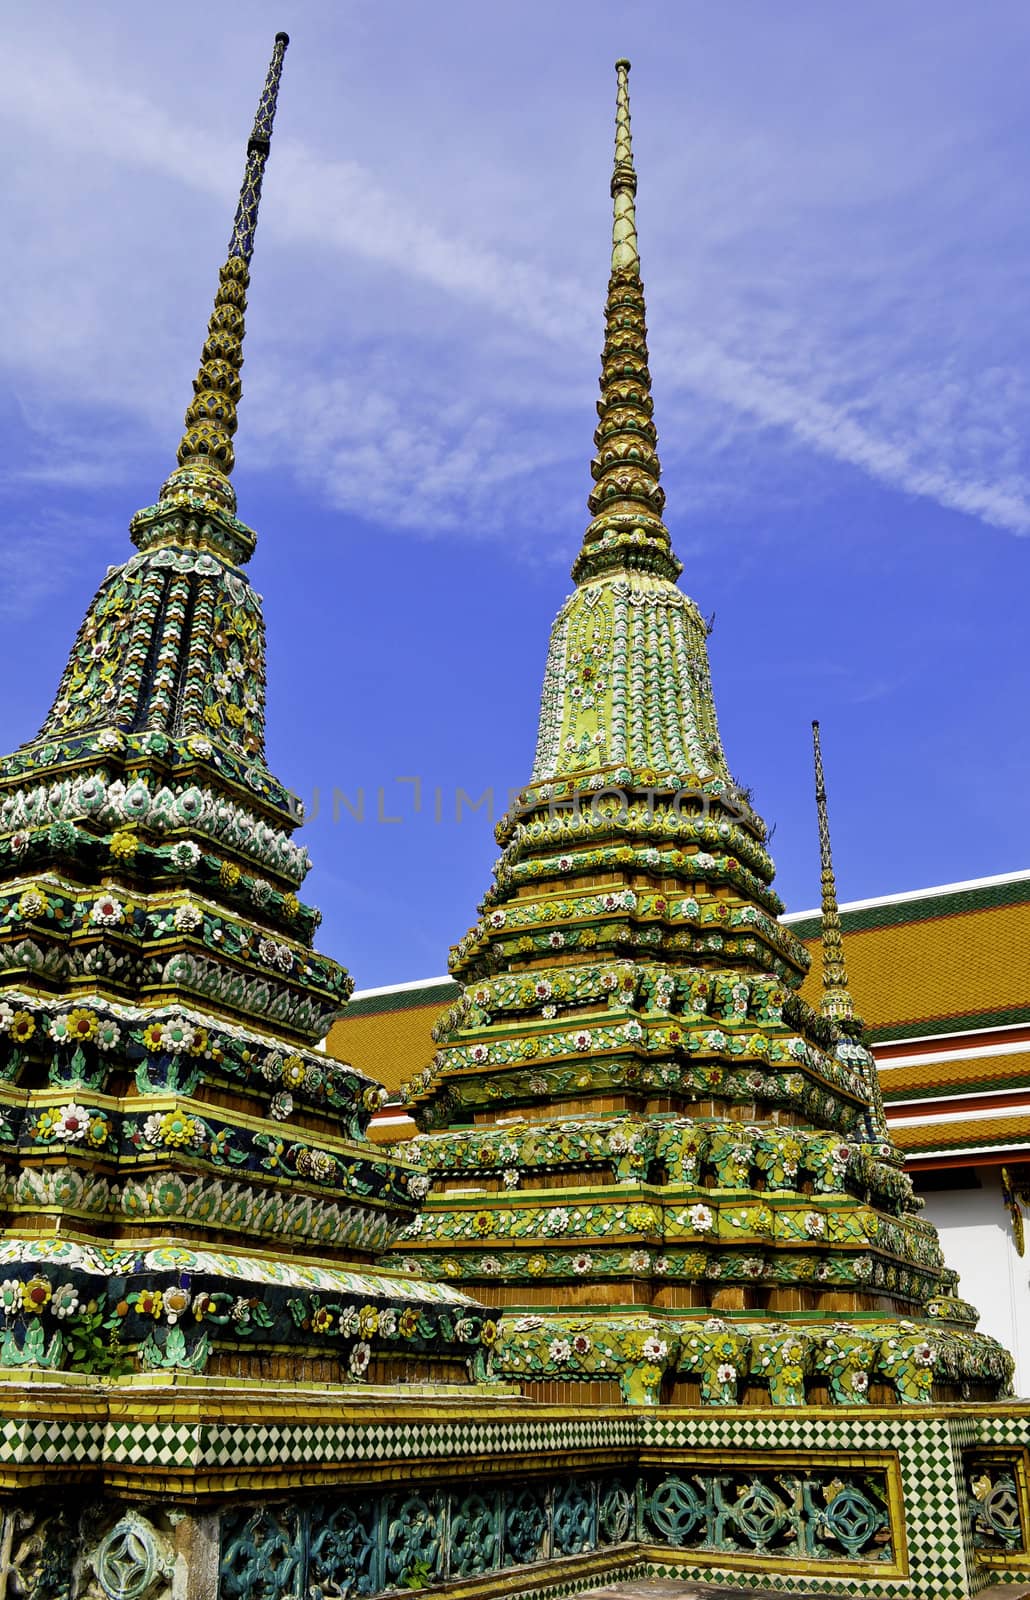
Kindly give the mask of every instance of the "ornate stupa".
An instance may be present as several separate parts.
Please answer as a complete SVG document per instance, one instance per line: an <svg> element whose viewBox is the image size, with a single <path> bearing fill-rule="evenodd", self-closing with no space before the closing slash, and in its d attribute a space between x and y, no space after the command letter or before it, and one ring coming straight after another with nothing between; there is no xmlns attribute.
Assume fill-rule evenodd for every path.
<svg viewBox="0 0 1030 1600"><path fill-rule="evenodd" d="M311 947L320 914L298 897L310 859L292 838L302 809L266 766L264 637L261 604L244 571L256 536L238 517L231 479L249 270L287 37L279 34L248 144L245 175L174 472L130 527L137 554L107 573L76 638L55 701L37 738L0 762L0 1141L5 1166L0 1243L0 1367L116 1374L142 1370L318 1378L465 1377L484 1318L452 1291L373 1266L375 1256L414 1215L426 1179L409 1163L384 1154L363 1138L380 1087L315 1048L353 987L343 968Z"/></svg>
<svg viewBox="0 0 1030 1600"><path fill-rule="evenodd" d="M497 1357L537 1395L720 1406L905 1406L958 1396L995 1397L1008 1389L1010 1357L976 1328L887 1135L871 1060L852 1016L841 960L830 959L821 1013L799 996L809 956L780 920L765 826L733 779L720 739L700 610L676 585L681 572L663 516L636 223L627 62L619 61L613 182L614 220L589 524L571 572L576 585L551 629L533 777L496 831L502 852L476 924L452 952L451 969L464 992L438 1029L439 1054L409 1088L433 1189L424 1211L394 1248L438 1281L458 1284L504 1312ZM821 822L828 952L841 950L824 813Z"/></svg>

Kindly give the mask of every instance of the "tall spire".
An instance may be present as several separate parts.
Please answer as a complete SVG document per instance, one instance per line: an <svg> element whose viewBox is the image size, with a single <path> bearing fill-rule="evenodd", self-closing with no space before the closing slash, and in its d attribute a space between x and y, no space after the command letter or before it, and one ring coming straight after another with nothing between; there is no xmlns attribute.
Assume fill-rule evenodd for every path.
<svg viewBox="0 0 1030 1600"><path fill-rule="evenodd" d="M161 489L158 502L140 509L130 521L130 536L141 555L109 572L79 632L57 698L39 737L48 748L58 736L121 738L127 734L221 741L221 761L239 760L242 771L256 773L264 760L264 651L260 601L238 572L253 552L257 536L235 514L235 496L231 483L247 289L261 192L288 37L279 33L248 142L244 176L229 243L174 470Z"/></svg>
<svg viewBox="0 0 1030 1600"><path fill-rule="evenodd" d="M571 573L578 587L554 622L532 781L546 783L561 775L611 772L627 767L645 776L652 771L692 785L711 782L720 793L732 783L719 736L707 656L705 625L695 604L675 586L681 570L664 523L647 346L644 294L640 276L635 207L637 181L632 152L627 60L616 62L617 84L614 161L610 185L613 204L611 267L607 296L592 491L587 502L593 515Z"/></svg>
<svg viewBox="0 0 1030 1600"><path fill-rule="evenodd" d="M836 887L832 859L819 723L814 719L812 723L821 874L821 919L823 996L820 1009L823 1016L840 1024L853 1024L855 1020L844 954Z"/></svg>
<svg viewBox="0 0 1030 1600"><path fill-rule="evenodd" d="M863 1138L883 1151L893 1149L876 1061L865 1042L865 1024L854 1012L843 948L838 901L832 860L819 722L813 719L812 725L821 871L821 924L823 996L820 1008L822 1016L836 1026L837 1034L836 1056L838 1060L864 1077L867 1088ZM900 1165L901 1158L895 1151L894 1158Z"/></svg>
<svg viewBox="0 0 1030 1600"><path fill-rule="evenodd" d="M618 567L643 567L675 582L683 568L672 552L669 534L662 520L665 498L660 481L647 346L645 306L637 242L635 200L637 180L632 153L628 82L630 63L622 58L616 64L617 82L615 152L611 189L613 204L613 237L598 408L599 422L594 438L598 451L590 467L595 484L587 502L593 517L571 574L578 583Z"/></svg>
<svg viewBox="0 0 1030 1600"><path fill-rule="evenodd" d="M628 80L630 61L621 58L616 64L618 85L617 89L615 158L611 189L614 205L613 230L612 271L625 270L639 272L635 208L637 178L633 163L630 118Z"/></svg>
<svg viewBox="0 0 1030 1600"><path fill-rule="evenodd" d="M284 57L289 41L287 33L277 33L273 51L248 144L245 169L225 263L220 270L218 288L191 400L185 415L185 429L177 451L179 469L171 474L161 492L162 501L176 498L184 490L196 490L198 469L204 493L234 513L236 496L228 480L235 462L232 439L237 427L236 407L241 394L240 370L243 363L244 314L264 171L268 158Z"/></svg>

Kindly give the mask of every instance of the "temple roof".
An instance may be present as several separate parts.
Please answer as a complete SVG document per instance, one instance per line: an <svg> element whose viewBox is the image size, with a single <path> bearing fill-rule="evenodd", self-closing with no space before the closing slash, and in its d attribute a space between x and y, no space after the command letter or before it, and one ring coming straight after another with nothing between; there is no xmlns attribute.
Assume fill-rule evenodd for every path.
<svg viewBox="0 0 1030 1600"><path fill-rule="evenodd" d="M846 904L841 908L852 994L868 1025L868 1037L876 1044L1030 1022L1030 999L1026 991L1026 974L1030 967L1030 872L1020 872ZM811 950L813 964L805 987L810 996L818 993L822 978L818 913L801 911L783 919Z"/></svg>

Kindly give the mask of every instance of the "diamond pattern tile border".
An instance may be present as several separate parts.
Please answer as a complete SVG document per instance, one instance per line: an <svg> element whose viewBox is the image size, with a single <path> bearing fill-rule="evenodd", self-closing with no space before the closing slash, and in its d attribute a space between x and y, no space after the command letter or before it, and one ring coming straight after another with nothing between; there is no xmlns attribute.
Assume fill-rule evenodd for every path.
<svg viewBox="0 0 1030 1600"><path fill-rule="evenodd" d="M351 1485L396 1472L396 1463L440 1462L477 1460L485 1479L499 1479L516 1459L534 1455L545 1461L575 1452L590 1469L602 1468L614 1453L638 1452L651 1468L697 1456L731 1465L753 1456L769 1466L777 1452L830 1466L842 1455L896 1464L905 1524L898 1545L901 1571L848 1575L778 1570L775 1558L756 1556L721 1566L696 1552L641 1549L647 1576L718 1584L732 1590L876 1600L969 1600L984 1588L1003 1581L1029 1588L1028 1574L983 1567L973 1552L962 1474L963 1450L1030 1449L1030 1408L1006 1407L994 1414L971 1406L930 1410L801 1412L598 1410L594 1415L491 1405L465 1399L457 1416L412 1401L390 1417L390 1402L364 1420L352 1402L342 1403L334 1418L331 1398L305 1415L300 1406L255 1419L253 1397L195 1389L172 1395L118 1393L118 1415L75 1417L67 1394L51 1407L8 1404L0 1422L0 1483L9 1490L42 1472L113 1473L123 1486L139 1468L141 1492L152 1494L154 1469L173 1468L179 1482L193 1477L223 1489L229 1477L259 1474L261 1497L274 1497L278 1473L287 1494L287 1473L307 1470L339 1466ZM531 1583L515 1592L533 1600L550 1600L564 1592L561 1584L536 1592ZM0 1408L15 1396L0 1393Z"/></svg>

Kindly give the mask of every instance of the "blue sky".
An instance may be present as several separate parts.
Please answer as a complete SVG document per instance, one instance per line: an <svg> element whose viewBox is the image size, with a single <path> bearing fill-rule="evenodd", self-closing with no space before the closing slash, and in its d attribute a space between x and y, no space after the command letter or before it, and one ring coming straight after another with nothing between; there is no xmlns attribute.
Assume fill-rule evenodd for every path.
<svg viewBox="0 0 1030 1600"><path fill-rule="evenodd" d="M105 567L130 553L125 526L169 470L226 241L250 122L276 28L292 33L255 255L236 479L241 514L261 535L250 575L267 600L270 764L319 813L304 834L316 862L306 889L326 915L320 941L366 986L435 974L472 919L496 852L484 807L456 818L458 791L502 797L529 777L547 635L583 531L608 251L615 57L630 55L640 232L667 513L688 590L716 621L710 652L730 764L775 830L779 890L790 909L813 906L819 889L808 723L821 716L840 893L848 899L1026 867L1030 737L1026 616L1030 554L1030 104L1024 91L1030 11L1023 3L691 4L397 2L219 5L217 31L196 32L181 9L111 3L7 8L2 133L4 338L0 343L0 502L7 576L0 595L6 666L0 744L9 750L39 727L82 612ZM363 823L331 795L366 798Z"/></svg>

